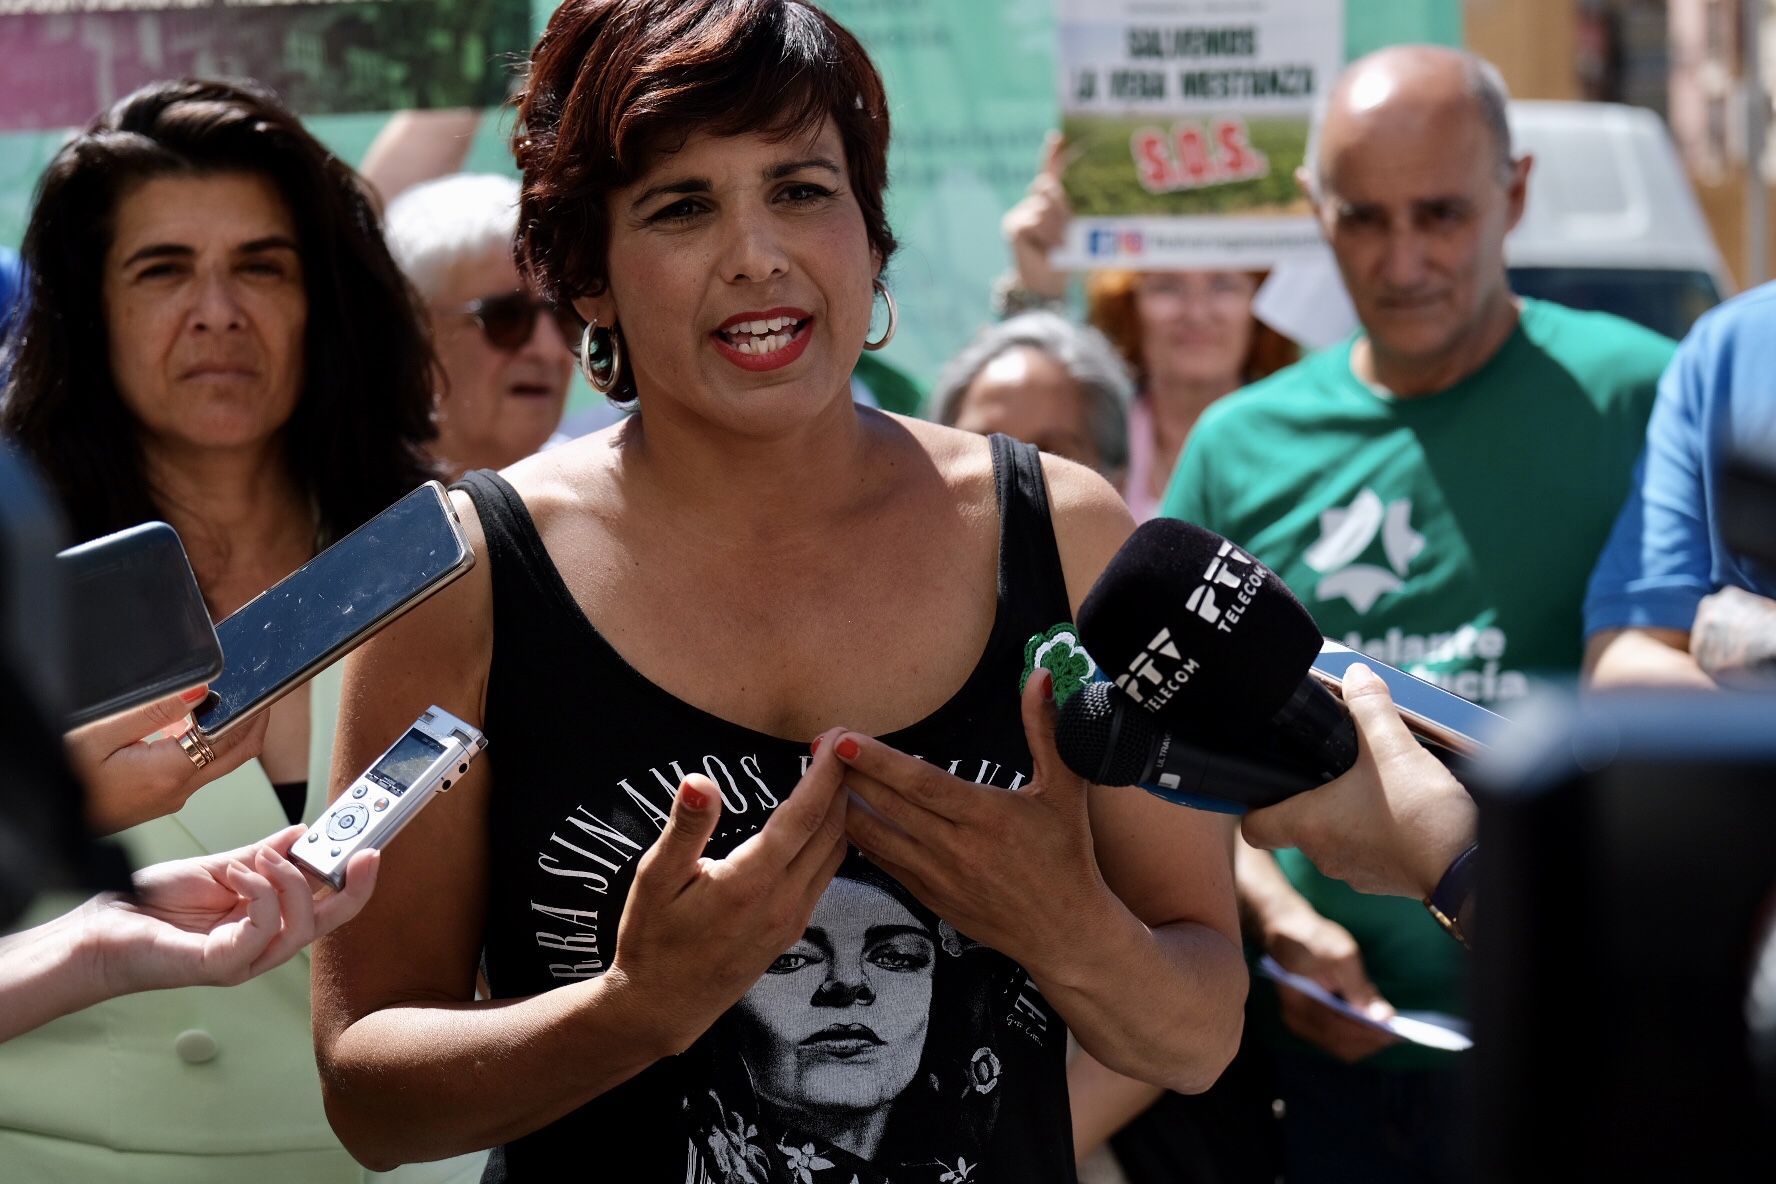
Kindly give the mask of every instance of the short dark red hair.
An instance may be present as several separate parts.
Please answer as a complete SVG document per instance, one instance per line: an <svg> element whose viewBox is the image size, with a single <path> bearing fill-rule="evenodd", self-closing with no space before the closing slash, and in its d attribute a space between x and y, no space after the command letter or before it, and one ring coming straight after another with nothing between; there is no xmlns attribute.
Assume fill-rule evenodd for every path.
<svg viewBox="0 0 1776 1184"><path fill-rule="evenodd" d="M760 132L785 139L812 131L830 116L844 143L850 184L861 209L871 246L885 264L897 245L884 214L889 118L884 88L871 59L853 36L819 9L800 0L568 0L556 10L533 51L513 142L523 181L516 249L519 265L546 296L559 302L602 292L607 281L607 194L637 179L652 150L701 130L721 136Z"/></svg>

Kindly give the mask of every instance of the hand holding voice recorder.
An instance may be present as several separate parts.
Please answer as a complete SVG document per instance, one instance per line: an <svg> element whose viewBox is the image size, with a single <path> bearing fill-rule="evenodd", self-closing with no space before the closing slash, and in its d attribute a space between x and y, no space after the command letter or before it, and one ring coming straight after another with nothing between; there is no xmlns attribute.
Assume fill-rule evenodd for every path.
<svg viewBox="0 0 1776 1184"><path fill-rule="evenodd" d="M357 851L383 848L436 792L448 790L487 744L479 730L435 705L421 715L414 724L331 804L291 849L292 859L338 890L344 886L346 864Z"/></svg>

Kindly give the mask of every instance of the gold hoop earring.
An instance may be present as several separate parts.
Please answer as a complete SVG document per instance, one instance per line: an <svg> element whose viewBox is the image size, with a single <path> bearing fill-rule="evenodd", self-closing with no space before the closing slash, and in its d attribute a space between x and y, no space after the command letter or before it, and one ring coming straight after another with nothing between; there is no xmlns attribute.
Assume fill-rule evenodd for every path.
<svg viewBox="0 0 1776 1184"><path fill-rule="evenodd" d="M579 353L581 369L588 383L597 394L611 399L621 384L623 359L621 340L615 327L604 332L604 342L594 341L598 323L594 320L586 325L582 335Z"/></svg>
<svg viewBox="0 0 1776 1184"><path fill-rule="evenodd" d="M879 277L872 281L873 290L880 293L885 300L888 312L888 325L882 337L878 340L873 342L866 340L863 345L863 349L869 351L877 351L887 346L893 339L897 330L898 318L897 308L891 291Z"/></svg>

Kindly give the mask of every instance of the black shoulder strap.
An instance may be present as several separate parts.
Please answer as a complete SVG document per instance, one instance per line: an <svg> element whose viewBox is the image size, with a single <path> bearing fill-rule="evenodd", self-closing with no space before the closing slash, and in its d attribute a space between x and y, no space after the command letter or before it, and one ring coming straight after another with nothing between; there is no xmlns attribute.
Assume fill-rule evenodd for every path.
<svg viewBox="0 0 1776 1184"><path fill-rule="evenodd" d="M1070 619L1070 600L1053 526L1051 511L1039 451L1033 446L996 433L990 438L1001 525L1001 543L998 590L1001 604L1026 604L1049 625Z"/></svg>
<svg viewBox="0 0 1776 1184"><path fill-rule="evenodd" d="M492 470L477 470L466 473L449 488L465 491L474 503L488 551L496 614L501 601L558 606L577 613L546 550L527 507L511 484Z"/></svg>

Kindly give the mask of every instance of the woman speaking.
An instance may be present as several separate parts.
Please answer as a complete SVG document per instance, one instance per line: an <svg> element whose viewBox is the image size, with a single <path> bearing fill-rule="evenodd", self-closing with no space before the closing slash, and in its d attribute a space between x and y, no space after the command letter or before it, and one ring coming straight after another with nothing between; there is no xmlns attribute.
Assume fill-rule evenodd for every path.
<svg viewBox="0 0 1776 1184"><path fill-rule="evenodd" d="M571 301L589 324L579 350L592 382L640 407L623 425L494 474L471 474L456 500L481 558L474 571L358 652L347 675L337 769L355 771L432 701L484 727L490 755L390 848L375 899L315 955L317 1046L331 1119L349 1150L375 1168L497 1145L488 1178L724 1181L1071 1181L1063 1060L1067 1031L1113 1068L1180 1090L1204 1089L1234 1052L1244 994L1225 823L1136 792L1086 787L1055 756L1053 679L1038 669L1017 692L1028 641L1064 623L1131 526L1116 493L1093 473L1026 448L855 407L847 383L859 354L892 334L894 311L882 275L895 244L882 212L889 121L880 79L856 40L812 6L792 0L576 0L559 8L535 49L515 143L524 171L518 254L544 297ZM925 995L917 974L872 988L884 1009L810 1028L778 1062L760 1054L757 983L842 932L881 942L888 928L940 960L943 990ZM931 934L856 885L884 873L940 922ZM929 1007L917 1075L895 1094L919 1026L888 1008ZM915 1090L941 1094L917 1130L891 1116ZM981 1003L939 1014L935 1000L952 993ZM474 999L478 966L493 997Z"/></svg>

